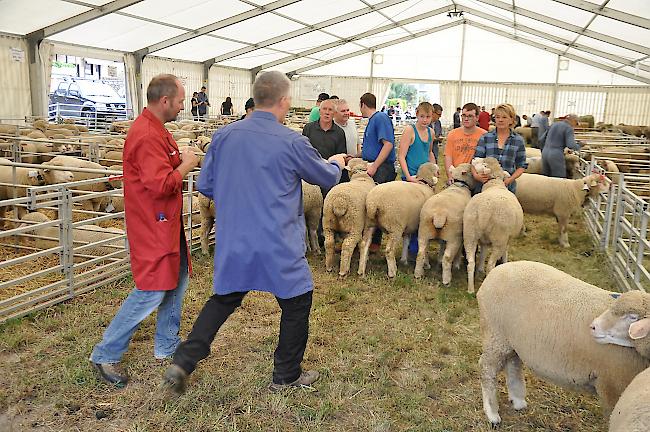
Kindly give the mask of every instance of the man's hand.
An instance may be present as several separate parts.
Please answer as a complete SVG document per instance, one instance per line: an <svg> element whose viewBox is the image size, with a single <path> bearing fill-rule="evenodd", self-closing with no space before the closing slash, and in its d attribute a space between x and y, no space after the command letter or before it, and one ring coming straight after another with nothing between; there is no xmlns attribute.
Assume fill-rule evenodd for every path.
<svg viewBox="0 0 650 432"><path fill-rule="evenodd" d="M180 155L181 159L181 163L177 169L184 177L187 173L191 171L197 166L199 162L199 158L191 147L185 147Z"/></svg>
<svg viewBox="0 0 650 432"><path fill-rule="evenodd" d="M490 181L490 176L486 174L482 174L476 173L477 174L473 174L474 179L482 183L486 183L489 179Z"/></svg>
<svg viewBox="0 0 650 432"><path fill-rule="evenodd" d="M332 156L328 159L328 162L333 162L337 163L337 164L341 170L346 166L346 162L345 160L346 154L342 153L341 154L337 154Z"/></svg>
<svg viewBox="0 0 650 432"><path fill-rule="evenodd" d="M374 176L376 173L377 169L374 163L371 163L367 165L367 173L370 177L374 177Z"/></svg>
<svg viewBox="0 0 650 432"><path fill-rule="evenodd" d="M507 186L508 186L515 180L511 177L507 177L504 181L504 185Z"/></svg>

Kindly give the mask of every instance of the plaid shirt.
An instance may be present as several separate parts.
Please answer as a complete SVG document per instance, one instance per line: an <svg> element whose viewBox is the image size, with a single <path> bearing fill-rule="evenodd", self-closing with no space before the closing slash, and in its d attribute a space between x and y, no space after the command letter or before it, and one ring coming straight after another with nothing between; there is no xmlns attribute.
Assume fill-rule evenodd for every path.
<svg viewBox="0 0 650 432"><path fill-rule="evenodd" d="M487 133L480 137L475 151L474 158L481 158L492 157L496 158L503 169L512 175L517 168L527 168L525 146L523 138L511 130L510 134L504 145L503 150L499 148L497 142L497 130ZM512 182L509 189L514 192L516 182Z"/></svg>

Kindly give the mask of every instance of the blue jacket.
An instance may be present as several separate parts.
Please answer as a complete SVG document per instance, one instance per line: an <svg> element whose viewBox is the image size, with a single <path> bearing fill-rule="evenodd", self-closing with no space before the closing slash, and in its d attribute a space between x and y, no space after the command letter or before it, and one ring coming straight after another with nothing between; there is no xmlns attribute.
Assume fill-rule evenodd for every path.
<svg viewBox="0 0 650 432"><path fill-rule="evenodd" d="M216 242L214 258L214 292L221 295L253 290L270 292L282 299L296 297L313 289L312 277L305 255L305 227L303 209L301 179L328 189L338 183L341 173L337 164L326 162L311 145L307 138L279 123L272 113L256 110L246 119L231 124L217 131L205 157L197 185L198 190L215 201L215 222Z"/></svg>

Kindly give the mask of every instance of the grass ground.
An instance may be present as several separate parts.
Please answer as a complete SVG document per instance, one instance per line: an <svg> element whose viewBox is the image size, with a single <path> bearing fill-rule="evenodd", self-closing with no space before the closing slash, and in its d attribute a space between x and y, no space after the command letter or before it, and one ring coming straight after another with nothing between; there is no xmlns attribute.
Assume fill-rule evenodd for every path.
<svg viewBox="0 0 650 432"><path fill-rule="evenodd" d="M310 334L304 365L322 372L314 391L298 390L276 395L266 390L272 371L272 356L277 338L279 308L270 295L254 292L224 326L213 346L213 353L192 376L187 394L177 399L168 399L159 385L165 365L153 358L154 318L147 318L136 334L124 359L133 380L126 389L117 390L98 382L88 364L88 355L133 284L129 279L0 327L0 430L83 431L377 431L489 431L482 409L477 363L481 351L476 298L466 294L466 274L456 270L450 288L440 287L441 270L435 265L422 281L412 278L412 266L401 267L395 280L387 280L385 260L374 254L365 280L354 275L342 280L324 270L323 256L310 256L315 285ZM607 428L595 398L562 390L528 375L529 408L519 414L508 407L505 387L501 386L502 431L603 431ZM516 239L509 252L512 260L530 259L545 262L586 281L608 289L616 289L603 257L596 252L580 220L570 226L571 249L563 250L557 245L555 220L549 217L525 217L530 235ZM185 335L211 291L211 258L197 257L194 263L195 274L186 297L181 334Z"/></svg>

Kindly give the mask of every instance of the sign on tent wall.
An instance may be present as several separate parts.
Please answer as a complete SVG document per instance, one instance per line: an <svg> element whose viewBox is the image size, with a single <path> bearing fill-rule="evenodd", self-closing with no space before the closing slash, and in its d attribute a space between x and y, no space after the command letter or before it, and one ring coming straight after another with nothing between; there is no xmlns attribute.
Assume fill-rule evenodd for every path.
<svg viewBox="0 0 650 432"><path fill-rule="evenodd" d="M0 35L0 69L2 72L2 79L0 79L0 94L2 94L2 98L0 98L0 119L19 119L31 115L31 104L28 61L27 56L27 45L23 39L9 36Z"/></svg>

